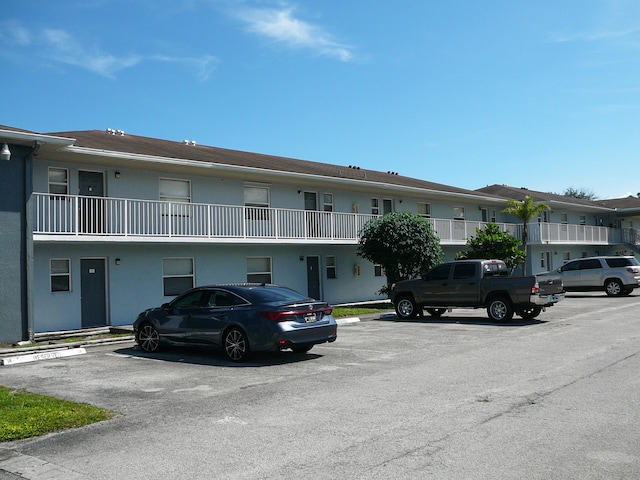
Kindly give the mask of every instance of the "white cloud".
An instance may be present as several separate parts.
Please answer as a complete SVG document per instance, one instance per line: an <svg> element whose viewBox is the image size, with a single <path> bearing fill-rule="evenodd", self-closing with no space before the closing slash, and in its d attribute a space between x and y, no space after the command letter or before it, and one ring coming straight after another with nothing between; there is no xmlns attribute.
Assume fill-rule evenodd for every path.
<svg viewBox="0 0 640 480"><path fill-rule="evenodd" d="M80 67L109 78L114 78L115 74L120 70L134 66L142 60L139 56L131 55L119 57L114 55L101 52L89 52L77 41L65 31L48 29L43 31L43 45L46 50L46 55L50 59L73 66Z"/></svg>
<svg viewBox="0 0 640 480"><path fill-rule="evenodd" d="M296 48L306 48L326 56L333 57L345 62L353 59L352 48L337 42L323 28L295 18L291 8L279 9L253 9L242 11L238 16L247 24L250 31Z"/></svg>
<svg viewBox="0 0 640 480"><path fill-rule="evenodd" d="M0 23L3 27L0 42L24 49L34 50L25 54L41 57L53 62L81 68L107 78L115 78L116 74L123 70L134 67L144 61L160 61L184 64L191 67L196 73L200 81L206 81L217 62L216 58L210 55L204 55L200 57L170 57L159 55L151 55L147 56L135 54L119 55L104 52L97 49L92 50L86 47L83 42L64 30L56 29L45 29L38 35L31 34L28 30L15 21Z"/></svg>

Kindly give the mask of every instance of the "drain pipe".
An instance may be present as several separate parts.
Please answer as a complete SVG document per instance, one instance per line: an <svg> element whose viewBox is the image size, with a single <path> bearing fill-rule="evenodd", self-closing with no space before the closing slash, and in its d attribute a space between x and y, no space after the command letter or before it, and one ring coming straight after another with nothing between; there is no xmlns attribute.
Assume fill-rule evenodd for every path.
<svg viewBox="0 0 640 480"><path fill-rule="evenodd" d="M25 209L26 207L25 218L26 222L25 229L26 275L26 297L27 329L28 339L31 343L35 341L34 322L34 254L33 232L34 223L33 219L34 211L32 203L33 194L33 158L41 146L41 142L36 140L32 148L24 158L24 169Z"/></svg>

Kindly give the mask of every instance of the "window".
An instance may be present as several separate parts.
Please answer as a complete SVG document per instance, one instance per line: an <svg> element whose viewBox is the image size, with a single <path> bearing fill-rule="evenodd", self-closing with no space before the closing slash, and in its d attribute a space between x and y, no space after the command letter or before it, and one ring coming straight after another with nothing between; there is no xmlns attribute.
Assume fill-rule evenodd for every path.
<svg viewBox="0 0 640 480"><path fill-rule="evenodd" d="M496 209L492 209L491 212L490 222L495 223L496 223L497 219L497 213Z"/></svg>
<svg viewBox="0 0 640 480"><path fill-rule="evenodd" d="M192 258L167 258L163 260L163 291L165 296L174 296L194 287L194 271Z"/></svg>
<svg viewBox="0 0 640 480"><path fill-rule="evenodd" d="M433 268L427 275L425 280L430 281L437 281L446 280L449 278L449 274L451 269L451 264L447 264L443 265L440 265Z"/></svg>
<svg viewBox="0 0 640 480"><path fill-rule="evenodd" d="M561 214L560 215L560 219L562 224L568 224L568 214L564 213L563 213Z"/></svg>
<svg viewBox="0 0 640 480"><path fill-rule="evenodd" d="M66 292L71 291L70 259L50 259L50 278L51 292Z"/></svg>
<svg viewBox="0 0 640 480"><path fill-rule="evenodd" d="M246 261L247 265L247 282L252 283L272 283L272 263L270 257L247 257Z"/></svg>
<svg viewBox="0 0 640 480"><path fill-rule="evenodd" d="M48 188L50 194L67 195L69 191L68 178L68 170L63 168L59 168L49 167L48 172Z"/></svg>
<svg viewBox="0 0 640 480"><path fill-rule="evenodd" d="M598 259L587 259L585 260L580 260L579 270L585 270L600 269L603 267Z"/></svg>
<svg viewBox="0 0 640 480"><path fill-rule="evenodd" d="M324 193L326 194L323 194L323 211L328 212L332 212L334 211L333 200L333 194L328 193Z"/></svg>
<svg viewBox="0 0 640 480"><path fill-rule="evenodd" d="M191 195L190 182L187 180L161 179L159 181L159 199L162 201L166 201L186 203L191 203Z"/></svg>
<svg viewBox="0 0 640 480"><path fill-rule="evenodd" d="M159 200L167 202L171 202L171 205L163 205L162 210L163 215L169 215L173 217L189 216L188 207L189 206L183 205L191 202L190 182L186 180L161 179L159 181Z"/></svg>
<svg viewBox="0 0 640 480"><path fill-rule="evenodd" d="M488 209L486 208L480 208L481 214L481 221L484 222L488 222Z"/></svg>
<svg viewBox="0 0 640 480"><path fill-rule="evenodd" d="M264 185L250 185L248 184L244 186L244 202L246 207L256 207L254 208L246 208L246 218L250 220L267 220L269 219L270 193L269 187Z"/></svg>
<svg viewBox="0 0 640 480"><path fill-rule="evenodd" d="M563 251L563 262L566 262L570 260L570 252L565 251L564 253Z"/></svg>
<svg viewBox="0 0 640 480"><path fill-rule="evenodd" d="M465 218L465 211L464 207L457 206L459 207L453 207L453 218L457 220L464 220Z"/></svg>
<svg viewBox="0 0 640 480"><path fill-rule="evenodd" d="M382 277L383 275L383 270L382 265L378 264L374 264L374 276L377 277Z"/></svg>
<svg viewBox="0 0 640 480"><path fill-rule="evenodd" d="M418 203L417 206L417 213L424 218L431 218L431 204L427 203Z"/></svg>
<svg viewBox="0 0 640 480"><path fill-rule="evenodd" d="M372 198L371 201L371 214L374 215L379 215L380 213L380 206L379 199L377 198Z"/></svg>
<svg viewBox="0 0 640 480"><path fill-rule="evenodd" d="M393 200L389 199L383 199L383 214L386 214L391 213L394 211L393 206Z"/></svg>
<svg viewBox="0 0 640 480"><path fill-rule="evenodd" d="M584 215L580 215L579 221L580 225L586 225L586 216Z"/></svg>
<svg viewBox="0 0 640 480"><path fill-rule="evenodd" d="M335 256L327 256L326 259L326 274L328 279L333 279L337 278L336 264L336 260Z"/></svg>
<svg viewBox="0 0 640 480"><path fill-rule="evenodd" d="M453 279L467 279L475 277L475 264L471 263L463 263L455 265L453 276Z"/></svg>
<svg viewBox="0 0 640 480"><path fill-rule="evenodd" d="M543 251L540 255L540 267L542 268L546 268L545 263L545 254Z"/></svg>

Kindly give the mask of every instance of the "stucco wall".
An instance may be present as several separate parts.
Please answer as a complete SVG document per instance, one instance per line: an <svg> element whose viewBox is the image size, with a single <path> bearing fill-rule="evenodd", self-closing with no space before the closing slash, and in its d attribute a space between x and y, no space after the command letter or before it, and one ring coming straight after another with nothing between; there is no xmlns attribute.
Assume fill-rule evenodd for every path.
<svg viewBox="0 0 640 480"><path fill-rule="evenodd" d="M0 342L14 342L28 338L27 325L26 294L26 241L24 228L26 211L25 202L25 176L26 168L23 157L25 150L13 145L9 145L12 152L11 161L0 161L0 319Z"/></svg>

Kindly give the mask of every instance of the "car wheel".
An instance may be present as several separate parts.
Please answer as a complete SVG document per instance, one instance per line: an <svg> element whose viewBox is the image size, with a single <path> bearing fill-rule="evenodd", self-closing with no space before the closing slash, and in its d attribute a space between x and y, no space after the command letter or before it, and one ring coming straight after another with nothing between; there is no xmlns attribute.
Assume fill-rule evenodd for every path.
<svg viewBox="0 0 640 480"><path fill-rule="evenodd" d="M608 296L618 296L622 295L623 290L623 286L621 282L616 279L608 279L605 283L605 291Z"/></svg>
<svg viewBox="0 0 640 480"><path fill-rule="evenodd" d="M246 335L239 328L232 327L225 332L223 336L223 347L226 357L230 360L236 362L242 362L247 359L249 352L249 344Z"/></svg>
<svg viewBox="0 0 640 480"><path fill-rule="evenodd" d="M440 317L445 313L446 309L444 308L426 308L427 312L433 317L437 317L436 318Z"/></svg>
<svg viewBox="0 0 640 480"><path fill-rule="evenodd" d="M489 302L487 308L487 312L489 317L492 321L499 322L507 322L511 320L513 316L514 310L512 305L509 299L505 297L493 297Z"/></svg>
<svg viewBox="0 0 640 480"><path fill-rule="evenodd" d="M403 319L412 319L416 317L418 313L418 309L417 305L412 297L408 295L403 295L405 296L400 297L395 304L395 309L397 316Z"/></svg>
<svg viewBox="0 0 640 480"><path fill-rule="evenodd" d="M313 347L315 345L311 344L303 344L301 345L297 345L291 348L294 353L303 354L309 352Z"/></svg>
<svg viewBox="0 0 640 480"><path fill-rule="evenodd" d="M532 306L530 307L526 307L522 309L519 311L519 315L524 319L529 320L536 318L542 311L541 307Z"/></svg>
<svg viewBox="0 0 640 480"><path fill-rule="evenodd" d="M157 330L153 325L149 323L144 323L136 333L136 341L141 348L146 352L152 353L158 351L160 347L160 338L159 334Z"/></svg>

